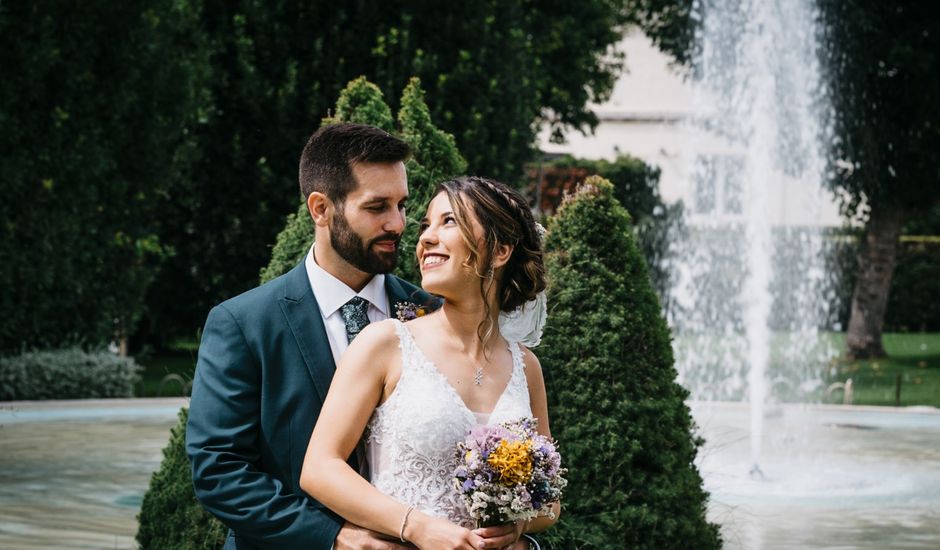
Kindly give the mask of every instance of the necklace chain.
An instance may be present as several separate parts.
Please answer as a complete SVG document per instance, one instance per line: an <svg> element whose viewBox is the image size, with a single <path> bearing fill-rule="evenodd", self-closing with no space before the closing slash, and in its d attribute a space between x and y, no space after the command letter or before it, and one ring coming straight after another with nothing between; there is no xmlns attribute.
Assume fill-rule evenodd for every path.
<svg viewBox="0 0 940 550"><path fill-rule="evenodd" d="M481 386L482 385L483 373L483 368L479 366L476 367L476 368L474 380L474 384L477 386Z"/></svg>

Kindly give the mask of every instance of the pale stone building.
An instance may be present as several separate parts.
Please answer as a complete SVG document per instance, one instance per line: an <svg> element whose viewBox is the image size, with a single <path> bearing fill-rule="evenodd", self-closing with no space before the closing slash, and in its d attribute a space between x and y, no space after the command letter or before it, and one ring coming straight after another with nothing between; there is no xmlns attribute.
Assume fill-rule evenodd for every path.
<svg viewBox="0 0 940 550"><path fill-rule="evenodd" d="M661 169L660 193L666 202L683 200L692 216L691 220L734 221L740 212L740 205L725 188L739 184L733 181L717 183L706 178L692 178L690 172L708 173L716 164L741 162L734 148L722 144L720 138L694 139L695 134L688 123L697 99L691 85L670 65L670 58L658 50L644 34L631 31L618 46L626 55L627 69L617 82L609 102L591 106L601 121L594 134L586 136L577 131L567 132L565 144L549 143L547 130L539 135L539 149L548 154L569 154L582 158L611 160L619 154L629 154ZM835 200L827 193L821 193L807 185L781 174L767 174L776 181L766 187L772 195L767 197L773 225L838 226L842 223ZM698 151L691 151L689 143L695 141ZM702 150L702 143L707 143L706 150Z"/></svg>

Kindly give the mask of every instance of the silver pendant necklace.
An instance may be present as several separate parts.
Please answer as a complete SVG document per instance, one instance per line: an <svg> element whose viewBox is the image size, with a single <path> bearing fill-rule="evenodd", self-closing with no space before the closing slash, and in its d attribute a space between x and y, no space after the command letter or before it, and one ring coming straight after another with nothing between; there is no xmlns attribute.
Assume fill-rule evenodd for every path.
<svg viewBox="0 0 940 550"><path fill-rule="evenodd" d="M474 383L477 387L482 385L483 373L483 369L481 366L477 366L476 369L475 374Z"/></svg>

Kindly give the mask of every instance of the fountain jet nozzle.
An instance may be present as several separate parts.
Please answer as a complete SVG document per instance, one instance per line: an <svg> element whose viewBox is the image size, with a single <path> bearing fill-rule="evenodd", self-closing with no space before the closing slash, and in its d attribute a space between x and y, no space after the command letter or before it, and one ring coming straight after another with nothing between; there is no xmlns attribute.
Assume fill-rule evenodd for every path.
<svg viewBox="0 0 940 550"><path fill-rule="evenodd" d="M751 468L749 472L749 476L753 479L758 479L762 481L766 479L766 477L757 463L754 463Z"/></svg>

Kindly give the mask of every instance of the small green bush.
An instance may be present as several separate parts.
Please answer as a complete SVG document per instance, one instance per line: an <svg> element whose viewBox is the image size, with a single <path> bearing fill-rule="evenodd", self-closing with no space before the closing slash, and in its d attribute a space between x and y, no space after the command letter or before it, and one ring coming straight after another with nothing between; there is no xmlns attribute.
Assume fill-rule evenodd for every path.
<svg viewBox="0 0 940 550"><path fill-rule="evenodd" d="M149 489L144 497L138 518L139 528L136 538L140 549L217 549L222 547L227 531L223 524L203 509L197 500L193 491L190 463L185 451L185 432L189 409L183 407L179 414L179 424L172 429L169 443L163 451L164 457L158 470L152 476Z"/></svg>
<svg viewBox="0 0 940 550"><path fill-rule="evenodd" d="M141 368L130 358L117 356L107 351L87 352L75 347L64 349L28 352L0 359L0 401L17 400L73 399L96 398L133 397L134 386L138 381Z"/></svg>
<svg viewBox="0 0 940 550"><path fill-rule="evenodd" d="M688 393L677 383L669 333L627 214L614 197L613 185L600 177L592 177L564 203L550 223L546 241L550 309L543 342L538 352L545 370L553 434L559 442L570 476L560 523L544 535L545 542L553 548L709 549L721 547L718 528L705 519L707 496L694 462L701 440L694 436L690 413L684 401Z"/></svg>

